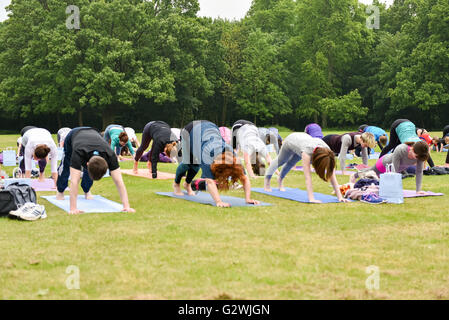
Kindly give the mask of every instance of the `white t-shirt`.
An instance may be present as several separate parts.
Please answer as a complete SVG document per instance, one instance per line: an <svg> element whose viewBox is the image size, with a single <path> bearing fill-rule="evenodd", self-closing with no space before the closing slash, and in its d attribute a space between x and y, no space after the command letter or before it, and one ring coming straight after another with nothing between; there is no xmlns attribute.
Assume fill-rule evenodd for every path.
<svg viewBox="0 0 449 320"><path fill-rule="evenodd" d="M38 128L34 128L27 131L22 138L22 144L25 150L24 154L25 168L26 171L31 171L32 167L32 162L35 150L37 146L43 144L49 147L50 151L49 155L51 159L51 172L56 174L57 170L57 148L55 143L49 131L45 129Z"/></svg>
<svg viewBox="0 0 449 320"><path fill-rule="evenodd" d="M237 143L242 151L252 155L255 152L257 152L261 155L266 158L267 154L267 149L265 143L260 139L259 135L259 131L257 127L253 125L247 124L238 129L237 134Z"/></svg>
<svg viewBox="0 0 449 320"><path fill-rule="evenodd" d="M66 127L59 129L57 133L59 134L60 140L59 142L61 142L65 141L65 139L68 134L71 130L70 128Z"/></svg>
<svg viewBox="0 0 449 320"><path fill-rule="evenodd" d="M123 129L125 130L125 131L128 136L129 140L132 141L137 141L137 137L135 133L135 130L133 128L127 127Z"/></svg>
<svg viewBox="0 0 449 320"><path fill-rule="evenodd" d="M181 133L181 129L177 128L171 128L172 133L175 135L178 141L180 140Z"/></svg>

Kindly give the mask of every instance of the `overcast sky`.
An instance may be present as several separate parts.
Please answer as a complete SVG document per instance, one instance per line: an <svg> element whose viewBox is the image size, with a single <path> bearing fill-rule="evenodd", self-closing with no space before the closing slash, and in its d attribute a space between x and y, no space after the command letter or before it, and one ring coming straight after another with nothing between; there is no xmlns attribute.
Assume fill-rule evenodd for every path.
<svg viewBox="0 0 449 320"><path fill-rule="evenodd" d="M209 16L214 18L218 17L230 19L239 19L243 18L250 7L252 0L199 0L201 10L200 8L199 16ZM4 21L7 17L5 7L10 4L10 0L0 0L0 21ZM360 0L361 2L366 3L372 3L372 0ZM392 0L384 0L381 2L391 3L394 1Z"/></svg>

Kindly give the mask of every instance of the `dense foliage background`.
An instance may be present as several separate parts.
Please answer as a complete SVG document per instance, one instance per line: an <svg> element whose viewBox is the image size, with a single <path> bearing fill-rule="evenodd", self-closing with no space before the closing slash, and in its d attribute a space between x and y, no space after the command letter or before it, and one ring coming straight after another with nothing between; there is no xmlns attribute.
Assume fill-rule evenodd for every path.
<svg viewBox="0 0 449 320"><path fill-rule="evenodd" d="M241 117L262 125L281 125L301 131L308 122L318 122L325 127L344 127L368 123L388 128L396 118L407 118L428 129L439 130L449 122L449 0L396 0L390 8L376 2L380 9L380 29L368 29L366 6L355 0L254 0L246 17L239 22L197 17L199 5L197 0L12 0L9 19L0 24L0 128L18 131L23 125L34 124L56 131L61 126L91 125L100 128L115 122L141 130L150 120L165 120L174 127L180 127L194 119L208 119L220 125L230 125ZM80 30L69 30L66 26L68 4L80 7Z"/></svg>

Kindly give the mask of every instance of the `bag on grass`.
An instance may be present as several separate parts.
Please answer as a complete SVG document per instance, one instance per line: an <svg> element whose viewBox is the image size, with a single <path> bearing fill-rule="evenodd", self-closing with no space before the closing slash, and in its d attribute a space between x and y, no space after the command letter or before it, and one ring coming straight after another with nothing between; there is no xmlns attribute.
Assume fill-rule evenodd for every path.
<svg viewBox="0 0 449 320"><path fill-rule="evenodd" d="M7 215L11 210L15 210L27 202L31 202L36 203L37 198L34 189L29 186L30 185L22 184L16 182L7 186L5 189L0 191L0 215Z"/></svg>
<svg viewBox="0 0 449 320"><path fill-rule="evenodd" d="M386 173L380 175L379 190L379 196L384 199L389 203L400 204L404 202L403 195L402 174L395 172L392 163L385 168L387 169Z"/></svg>

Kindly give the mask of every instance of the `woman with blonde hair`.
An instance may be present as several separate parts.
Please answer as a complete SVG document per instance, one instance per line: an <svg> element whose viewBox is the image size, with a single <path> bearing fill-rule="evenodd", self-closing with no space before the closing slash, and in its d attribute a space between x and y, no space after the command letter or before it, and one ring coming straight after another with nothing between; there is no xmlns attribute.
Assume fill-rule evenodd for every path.
<svg viewBox="0 0 449 320"><path fill-rule="evenodd" d="M323 140L330 148L333 152L339 154L340 167L343 174L345 174L345 164L347 151L354 150L359 146L361 147L362 159L364 165L368 165L368 148L373 148L376 144L375 138L373 134L366 132L362 133L358 132L353 132L340 135L329 135L324 137Z"/></svg>
<svg viewBox="0 0 449 320"><path fill-rule="evenodd" d="M313 191L311 173L311 164L316 172L323 181L330 181L340 202L348 202L343 198L339 188L339 185L335 175L335 169L336 163L334 154L327 144L322 140L318 138L314 138L305 133L292 133L284 141L278 157L272 163L269 168L265 177L265 184L264 189L271 193L270 181L276 169L283 166L278 179L279 187L280 191L285 191L283 181L288 172L301 160L304 168L304 173L309 202L314 203L320 203L321 201L315 199Z"/></svg>
<svg viewBox="0 0 449 320"><path fill-rule="evenodd" d="M251 186L249 178L244 173L243 167L238 161L231 146L226 144L220 133L218 126L206 120L198 120L190 123L181 131L182 157L182 161L177 168L175 180L173 186L175 195L183 195L180 184L182 177L186 176L184 187L189 195L194 195L191 185L192 181L201 168L202 176L206 181L208 191L211 195L215 202L217 207L230 207L229 203L222 202L219 194L219 190L228 190L230 186L239 181L242 183L245 194L246 203L258 205L259 201L250 199L251 191Z"/></svg>

